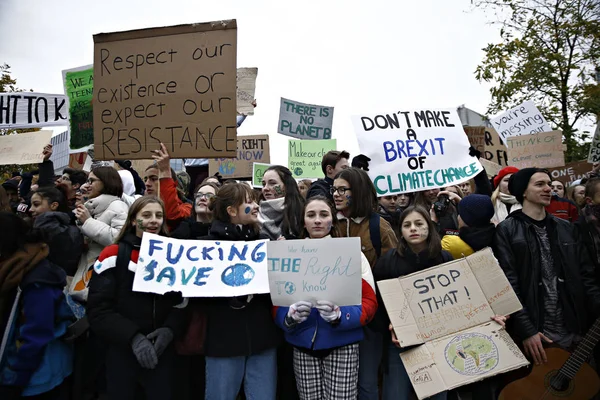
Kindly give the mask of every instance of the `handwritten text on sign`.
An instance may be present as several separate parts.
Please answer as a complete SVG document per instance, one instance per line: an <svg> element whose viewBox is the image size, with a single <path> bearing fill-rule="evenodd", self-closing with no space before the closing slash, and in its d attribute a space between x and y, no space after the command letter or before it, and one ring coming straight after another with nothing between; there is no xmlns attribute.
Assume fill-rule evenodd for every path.
<svg viewBox="0 0 600 400"><path fill-rule="evenodd" d="M472 178L483 169L475 158L469 156L469 143L455 109L432 110L400 111L383 114L353 116L353 122L361 153L371 158L369 174L374 183L378 196L426 190L464 182Z"/></svg>
<svg viewBox="0 0 600 400"><path fill-rule="evenodd" d="M0 93L0 129L15 129L19 128L24 129L29 128L68 125L68 113L67 100L65 95L59 95L29 92L14 92L12 93Z"/></svg>
<svg viewBox="0 0 600 400"><path fill-rule="evenodd" d="M95 35L94 64L94 139L96 159L150 159L151 151L159 148L160 141L164 143L173 158L199 158L236 157L236 57L237 33L235 20L218 22Z"/></svg>
<svg viewBox="0 0 600 400"><path fill-rule="evenodd" d="M598 123L597 126L592 142L589 153L588 157L588 161L589 163L593 163L600 162L600 123Z"/></svg>
<svg viewBox="0 0 600 400"><path fill-rule="evenodd" d="M281 97L280 114L278 128L279 133L299 139L331 139L333 116L334 107L329 107L302 103L282 98Z"/></svg>
<svg viewBox="0 0 600 400"><path fill-rule="evenodd" d="M323 156L329 151L336 149L336 139L331 139L327 140L289 140L288 149L288 167L292 173L295 179L314 178L318 178L323 176L321 165Z"/></svg>
<svg viewBox="0 0 600 400"><path fill-rule="evenodd" d="M265 171L273 165L271 164L257 163L253 163L252 172L252 187L255 188L262 188L262 181Z"/></svg>
<svg viewBox="0 0 600 400"><path fill-rule="evenodd" d="M252 166L254 162L270 163L269 140L269 135L250 135L248 136L238 136L237 143L237 158L221 158L209 160L209 174L213 175L218 172L224 178L250 178L252 175Z"/></svg>
<svg viewBox="0 0 600 400"><path fill-rule="evenodd" d="M340 306L361 304L361 287L362 274L361 269L360 238L329 238L328 239L310 240L273 241L268 243L268 262L269 280L273 304L279 306L289 306L298 301L308 301L314 304L319 300L328 300Z"/></svg>
<svg viewBox="0 0 600 400"><path fill-rule="evenodd" d="M93 144L93 113L92 109L93 89L93 65L89 65L63 71L63 83L67 96L70 119L70 149L76 149L84 148Z"/></svg>
<svg viewBox="0 0 600 400"><path fill-rule="evenodd" d="M510 165L520 169L531 167L546 168L564 166L564 156L561 131L554 131L550 132L543 132L535 134L516 136L510 137L506 139L506 143L508 150L509 161Z"/></svg>
<svg viewBox="0 0 600 400"><path fill-rule="evenodd" d="M170 291L180 291L184 297L227 297L270 292L267 272L266 241L243 242L187 240L180 240L144 233L133 287L134 291L163 294Z"/></svg>
<svg viewBox="0 0 600 400"><path fill-rule="evenodd" d="M44 146L49 143L53 132L49 130L43 130L41 131L7 135L0 136L0 165L16 164L20 165L24 164L39 163L43 161L43 156L42 154Z"/></svg>
<svg viewBox="0 0 600 400"><path fill-rule="evenodd" d="M520 105L511 109L500 115L491 119L492 125L503 139L513 136L551 131L551 127L537 108L534 103L530 101L526 101Z"/></svg>

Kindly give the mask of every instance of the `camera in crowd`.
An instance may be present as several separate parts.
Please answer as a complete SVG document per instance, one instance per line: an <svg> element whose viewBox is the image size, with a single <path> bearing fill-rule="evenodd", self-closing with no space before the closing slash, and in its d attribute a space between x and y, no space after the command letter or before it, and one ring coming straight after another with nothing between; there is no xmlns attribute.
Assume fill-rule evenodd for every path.
<svg viewBox="0 0 600 400"><path fill-rule="evenodd" d="M445 194L441 194L443 195L438 196L438 200L433 204L433 208L436 215L439 218L445 215L447 211L450 201L449 196Z"/></svg>

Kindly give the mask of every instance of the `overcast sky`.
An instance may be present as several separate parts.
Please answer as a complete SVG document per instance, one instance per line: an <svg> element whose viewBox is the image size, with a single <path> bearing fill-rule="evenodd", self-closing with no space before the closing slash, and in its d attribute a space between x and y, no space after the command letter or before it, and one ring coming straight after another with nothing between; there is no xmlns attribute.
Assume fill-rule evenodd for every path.
<svg viewBox="0 0 600 400"><path fill-rule="evenodd" d="M280 0L229 1L183 0L0 0L0 63L9 63L20 88L49 93L63 93L61 70L93 63L93 34L142 28L227 19L238 19L238 67L258 67L256 96L258 103L255 115L248 118L239 131L241 135L269 133L271 138L271 162L287 165L287 138L276 133L280 97L310 103L335 107L333 135L338 141L338 149L346 149L356 156L358 148L350 119L351 115L367 111L389 111L422 107L456 107L462 104L484 114L490 98L488 85L476 82L473 71L484 56L482 49L487 43L499 41L498 27L488 26L484 14L471 9L471 0L367 1L306 0L295 2Z"/></svg>

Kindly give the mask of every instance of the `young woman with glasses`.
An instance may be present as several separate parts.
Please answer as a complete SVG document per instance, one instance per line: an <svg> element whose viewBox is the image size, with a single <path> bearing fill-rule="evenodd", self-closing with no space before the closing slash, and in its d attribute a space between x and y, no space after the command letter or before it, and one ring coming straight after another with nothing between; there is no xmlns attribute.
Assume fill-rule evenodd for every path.
<svg viewBox="0 0 600 400"><path fill-rule="evenodd" d="M216 195L219 189L217 185L211 182L207 182L198 186L194 193L194 205L191 217L181 222L177 229L172 232L171 236L180 239L197 239L209 235L213 214L209 207L211 201Z"/></svg>

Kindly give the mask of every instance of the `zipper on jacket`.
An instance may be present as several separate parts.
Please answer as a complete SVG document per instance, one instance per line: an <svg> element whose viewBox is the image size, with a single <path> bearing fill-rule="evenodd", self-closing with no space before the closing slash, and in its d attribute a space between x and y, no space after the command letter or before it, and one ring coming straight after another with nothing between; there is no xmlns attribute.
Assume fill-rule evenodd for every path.
<svg viewBox="0 0 600 400"><path fill-rule="evenodd" d="M315 340L317 335L318 329L318 321L317 319L317 324L315 326L315 330L313 336L311 340L311 350L314 350Z"/></svg>

